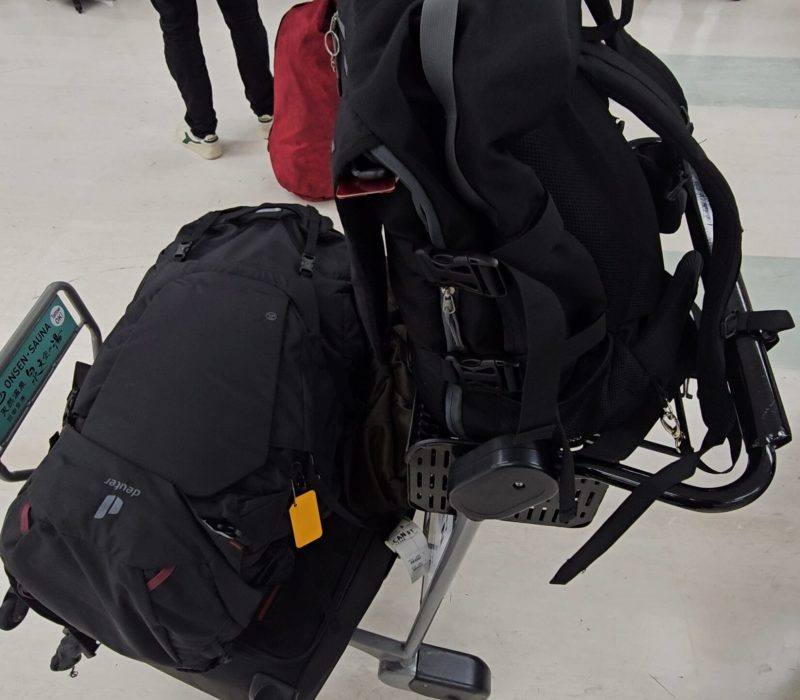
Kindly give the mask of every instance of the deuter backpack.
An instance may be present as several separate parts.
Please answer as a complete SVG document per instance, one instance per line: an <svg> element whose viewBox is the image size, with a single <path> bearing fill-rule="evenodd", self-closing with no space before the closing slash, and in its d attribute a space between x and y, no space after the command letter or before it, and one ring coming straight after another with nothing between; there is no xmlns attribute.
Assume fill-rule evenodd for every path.
<svg viewBox="0 0 800 700"><path fill-rule="evenodd" d="M370 354L353 295L346 242L328 220L310 207L268 204L210 213L183 228L146 275L126 313L103 345L92 368L79 371L62 432L9 509L2 531L0 553L13 587L3 606L2 626L15 627L29 607L66 628L68 634L52 664L66 669L101 643L129 657L178 671L205 672L230 659L231 645L252 622L267 615L281 586L292 580L298 550L308 545L311 558L333 512L338 522L364 532L348 509L342 491L347 469L365 464L351 446L364 418ZM335 555L329 566L344 566L347 560ZM377 581L385 574L387 560L381 560ZM371 515L387 516L376 502Z"/></svg>
<svg viewBox="0 0 800 700"><path fill-rule="evenodd" d="M408 328L412 368L420 402L445 434L471 446L446 485L450 506L475 519L508 517L537 502L531 487L537 472L548 489L557 480L558 518L565 525L576 519L575 457L615 463L631 454L660 420L675 439L674 461L643 483L553 581L566 583L606 550L660 494L701 470L713 471L703 460L704 453L728 440L734 464L742 446L726 377L726 345L742 334L759 334L769 346L793 323L787 312L726 312L739 275L742 230L735 200L725 180L695 139L683 91L666 66L625 31L634 3L624 0L619 18L607 0L587 1L596 24L583 17L581 1L416 0L376 5L366 0L342 0L338 8L342 49L338 64L343 93L334 152L339 212L355 253L354 268L378 300L392 290ZM700 445L689 444L679 409L671 407L689 378L696 379L707 433ZM694 246L668 273L659 237L675 232L686 217ZM628 141L616 104L636 115L656 135ZM536 455L526 478L501 480L504 466ZM507 491L507 509L488 512L481 504L488 492ZM694 303L702 280L702 310Z"/></svg>

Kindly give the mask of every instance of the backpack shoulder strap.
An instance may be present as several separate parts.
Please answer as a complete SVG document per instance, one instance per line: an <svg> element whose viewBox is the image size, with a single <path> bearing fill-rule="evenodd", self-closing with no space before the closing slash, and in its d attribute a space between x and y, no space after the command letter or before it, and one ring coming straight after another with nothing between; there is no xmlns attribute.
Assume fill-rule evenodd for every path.
<svg viewBox="0 0 800 700"><path fill-rule="evenodd" d="M586 4L597 23L597 27L583 27L582 32L586 41L609 40L619 33L632 19L634 0L622 0L621 12L618 19L615 15L610 0L586 0Z"/></svg>
<svg viewBox="0 0 800 700"><path fill-rule="evenodd" d="M470 184L459 166L456 148L456 137L458 125L458 113L454 72L456 34L458 21L459 0L424 0L421 13L420 32L420 46L423 69L429 84L445 112L446 120L445 154L449 173L460 194L467 203L479 210L485 208L486 204Z"/></svg>
<svg viewBox="0 0 800 700"><path fill-rule="evenodd" d="M604 41L611 48L624 57L658 83L661 88L667 92L678 106L686 110L687 102L682 87L672 72L661 59L639 43L627 32L626 27L632 16L633 0L622 11L619 18L615 17L614 10L610 0L584 0L597 24L597 27L582 27L582 37L588 41Z"/></svg>
<svg viewBox="0 0 800 700"><path fill-rule="evenodd" d="M664 90L634 65L606 46L584 43L581 59L581 67L601 92L631 111L675 150L686 163L696 190L708 204L709 221L713 220L713 231L708 231L708 242L693 239L704 259L703 278L705 294L698 346L697 368L703 417L717 445L722 443L735 424L735 415L727 386L724 344L721 328L726 306L738 278L741 262L741 243L742 229L735 199L725 179L692 136L684 114Z"/></svg>
<svg viewBox="0 0 800 700"><path fill-rule="evenodd" d="M685 454L640 484L578 552L563 565L550 583L562 585L570 581L600 556L667 490L691 477L698 469L713 472L703 462L703 455L727 439L730 444L732 465L737 462L741 445L736 432L736 416L727 385L723 325L724 313L738 277L741 260L741 226L734 197L725 179L692 137L684 110L646 74L607 46L585 43L580 65L601 92L631 111L673 148L686 163L696 199L703 202L706 237L693 234L693 241L704 259L703 275L705 296L698 342L697 370L701 408L708 431L699 450Z"/></svg>

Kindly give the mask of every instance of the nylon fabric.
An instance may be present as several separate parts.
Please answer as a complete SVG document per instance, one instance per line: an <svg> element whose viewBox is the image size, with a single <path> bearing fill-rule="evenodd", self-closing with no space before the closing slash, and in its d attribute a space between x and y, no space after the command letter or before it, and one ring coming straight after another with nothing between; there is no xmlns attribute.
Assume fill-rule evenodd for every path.
<svg viewBox="0 0 800 700"><path fill-rule="evenodd" d="M68 406L65 429L11 506L2 529L0 553L9 572L47 618L60 620L126 656L178 671L206 673L228 659L229 651L274 589L290 580L296 561L288 514L294 495L315 487L325 521L335 512L361 526L361 521L342 504L344 485L360 481L365 466L353 441L371 408L368 401L375 377L363 377L362 368L372 360L354 298L346 241L323 216L309 207L266 204L212 212L185 226L150 269L122 319L108 337ZM369 481L382 498L360 502L373 527L383 530L402 508L390 486L384 494L381 471Z"/></svg>

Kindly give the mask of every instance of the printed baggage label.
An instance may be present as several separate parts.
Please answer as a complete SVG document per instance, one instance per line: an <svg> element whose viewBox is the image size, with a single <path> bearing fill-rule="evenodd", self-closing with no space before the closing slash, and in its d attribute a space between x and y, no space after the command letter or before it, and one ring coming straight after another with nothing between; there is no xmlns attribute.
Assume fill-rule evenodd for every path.
<svg viewBox="0 0 800 700"><path fill-rule="evenodd" d="M391 551L395 552L405 565L411 578L412 583L420 579L429 571L431 563L431 556L426 536L420 527L410 519L403 519L387 540L385 544Z"/></svg>
<svg viewBox="0 0 800 700"><path fill-rule="evenodd" d="M20 340L13 355L0 369L0 446L5 446L53 370L81 327L57 295L25 337Z"/></svg>

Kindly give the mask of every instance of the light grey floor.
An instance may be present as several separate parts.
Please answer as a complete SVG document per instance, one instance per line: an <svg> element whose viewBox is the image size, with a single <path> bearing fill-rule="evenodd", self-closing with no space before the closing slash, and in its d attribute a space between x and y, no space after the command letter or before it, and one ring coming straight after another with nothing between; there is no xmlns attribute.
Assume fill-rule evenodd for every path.
<svg viewBox="0 0 800 700"><path fill-rule="evenodd" d="M710 517L657 506L604 558L566 589L548 587L547 579L588 534L497 524L485 526L434 627L430 641L482 655L493 667L497 700L600 698L607 700L798 700L800 688L800 451L793 445L781 453L776 484L759 503L738 513ZM74 282L107 332L123 311L145 269L181 224L212 208L292 199L276 185L253 116L248 113L224 24L212 0L200 0L204 39L227 153L219 162L202 162L179 148L171 138L182 110L161 56L161 40L154 12L145 0L118 0L115 6L93 5L80 17L65 0L2 0L0 24L0 340L8 337L44 286L56 277ZM698 134L737 192L745 226L745 268L757 306L789 306L800 319L797 229L800 176L800 6L793 0L639 0L634 31L639 38L668 59L687 86ZM202 696L152 670L105 652L83 666L77 680L51 674L47 668L59 631L33 619L12 635L0 636L0 696L3 700L59 698L63 700L145 698L179 700ZM399 700L404 694L378 686L373 660L348 651L322 695L322 700ZM57 423L68 377L58 375L7 455L14 464L36 463ZM367 626L379 632L400 634L411 618L418 593L397 569L367 615ZM793 425L800 423L800 333L786 339L775 354L776 371ZM287 0L261 1L272 38ZM0 485L0 507L11 499L16 489ZM680 233L665 245L674 251L686 242ZM622 497L614 493L604 513ZM89 354L85 341L75 355Z"/></svg>

